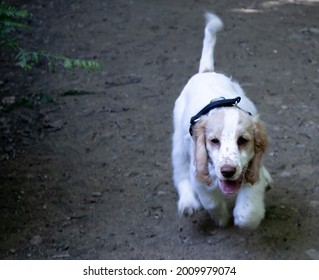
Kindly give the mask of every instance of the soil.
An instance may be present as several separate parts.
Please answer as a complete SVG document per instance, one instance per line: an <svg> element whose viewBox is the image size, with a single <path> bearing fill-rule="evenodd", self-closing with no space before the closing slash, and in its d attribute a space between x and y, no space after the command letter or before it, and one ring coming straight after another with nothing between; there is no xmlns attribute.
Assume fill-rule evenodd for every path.
<svg viewBox="0 0 319 280"><path fill-rule="evenodd" d="M140 0L72 1L53 0L46 2L30 1L6 1L33 13L30 22L32 29L17 34L25 48L45 50L74 58L95 59L102 65L103 71L90 73L81 70L67 71L59 67L55 73L51 73L44 62L26 74L14 65L14 54L3 52L1 56L0 84L1 88L0 127L1 131L0 166L0 259L319 259L319 179L318 175L319 155L319 104L318 93L319 81L318 52L319 46L318 1L189 0L159 1ZM257 231L243 231L231 224L225 229L218 229L203 210L191 218L180 218L177 213L177 195L173 185L170 159L172 126L172 112L175 100L190 77L197 71L202 44L205 10L214 11L224 20L225 28L219 35L215 53L216 70L231 76L241 84L251 99L256 103L262 119L266 124L270 144L265 161L275 181L275 186L266 196L267 214Z"/></svg>

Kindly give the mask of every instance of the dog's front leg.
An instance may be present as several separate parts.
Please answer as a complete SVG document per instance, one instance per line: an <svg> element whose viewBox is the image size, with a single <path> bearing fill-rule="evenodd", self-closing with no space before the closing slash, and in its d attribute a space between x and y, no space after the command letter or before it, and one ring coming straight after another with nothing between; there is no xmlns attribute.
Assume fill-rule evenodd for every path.
<svg viewBox="0 0 319 280"><path fill-rule="evenodd" d="M226 203L222 196L218 187L219 186L207 186L197 182L196 187L196 191L199 199L204 208L207 210L211 217L217 224L220 227L226 227L229 221L230 215L229 216L229 211Z"/></svg>
<svg viewBox="0 0 319 280"><path fill-rule="evenodd" d="M234 218L234 223L239 227L245 229L253 230L257 228L265 215L265 206L264 199L265 187L265 183L262 179L252 186L250 185L242 187L238 194L235 207L233 212Z"/></svg>

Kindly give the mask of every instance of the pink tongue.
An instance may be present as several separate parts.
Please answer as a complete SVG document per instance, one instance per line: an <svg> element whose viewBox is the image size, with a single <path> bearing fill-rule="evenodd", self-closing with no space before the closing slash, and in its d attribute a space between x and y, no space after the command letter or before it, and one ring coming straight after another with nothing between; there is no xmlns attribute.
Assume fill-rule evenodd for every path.
<svg viewBox="0 0 319 280"><path fill-rule="evenodd" d="M221 180L220 182L220 186L223 193L227 194L231 194L236 193L239 189L241 185L240 181L238 180L233 181L229 180Z"/></svg>

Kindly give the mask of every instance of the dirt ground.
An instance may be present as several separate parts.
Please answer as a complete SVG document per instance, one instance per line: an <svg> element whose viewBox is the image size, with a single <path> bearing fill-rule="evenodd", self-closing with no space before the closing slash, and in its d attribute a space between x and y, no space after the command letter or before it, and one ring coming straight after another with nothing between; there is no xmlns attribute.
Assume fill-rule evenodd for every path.
<svg viewBox="0 0 319 280"><path fill-rule="evenodd" d="M1 134L0 161L0 259L319 259L319 178L318 174L319 156L319 101L318 97L319 77L318 55L319 45L319 1L213 0L169 0L46 1L8 1L33 13L30 23L34 29L18 34L25 47L57 52L75 58L94 59L102 63L102 72L88 73L80 70L71 72L60 69L55 73L50 73L43 63L27 74L12 65L13 55L1 54L0 84L1 92L0 124ZM172 128L172 112L175 100L188 79L197 71L202 44L205 10L214 11L224 20L225 28L219 35L215 54L216 70L237 79L255 103L266 125L270 142L265 161L275 181L275 188L268 192L266 198L267 212L265 219L256 231L242 231L231 225L225 229L217 229L204 210L189 218L180 218L177 213L177 195L173 186L170 157Z"/></svg>

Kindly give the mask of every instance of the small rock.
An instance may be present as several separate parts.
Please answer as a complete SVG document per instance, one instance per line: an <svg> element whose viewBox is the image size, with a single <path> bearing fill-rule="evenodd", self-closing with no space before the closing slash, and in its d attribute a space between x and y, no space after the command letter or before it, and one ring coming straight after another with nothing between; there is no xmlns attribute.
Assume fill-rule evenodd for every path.
<svg viewBox="0 0 319 280"><path fill-rule="evenodd" d="M44 123L43 123L46 128L54 130L61 130L66 124L67 123L63 120L62 120L46 121L48 120L44 121Z"/></svg>
<svg viewBox="0 0 319 280"><path fill-rule="evenodd" d="M94 197L101 197L102 193L101 195L101 192L93 192L92 195Z"/></svg>
<svg viewBox="0 0 319 280"><path fill-rule="evenodd" d="M64 253L66 254L60 254L54 255L53 254L52 259L58 259L69 258L70 257L69 253Z"/></svg>
<svg viewBox="0 0 319 280"><path fill-rule="evenodd" d="M305 251L306 255L308 255L311 259L315 260L319 260L319 253L316 249L312 248L310 249L309 249Z"/></svg>
<svg viewBox="0 0 319 280"><path fill-rule="evenodd" d="M9 250L11 254L15 254L16 253L16 249L12 248Z"/></svg>
<svg viewBox="0 0 319 280"><path fill-rule="evenodd" d="M291 175L291 173L287 171L282 171L284 172L281 172L280 176L283 177L290 177Z"/></svg>
<svg viewBox="0 0 319 280"><path fill-rule="evenodd" d="M73 223L69 220L64 222L61 224L61 227L65 227L72 224Z"/></svg>
<svg viewBox="0 0 319 280"><path fill-rule="evenodd" d="M16 103L16 97L14 96L7 96L9 97L4 97L2 100L2 104L7 105L12 105Z"/></svg>
<svg viewBox="0 0 319 280"><path fill-rule="evenodd" d="M300 31L303 33L318 34L319 34L319 28L313 27L308 27L304 28Z"/></svg>
<svg viewBox="0 0 319 280"><path fill-rule="evenodd" d="M166 192L164 191L159 191L158 190L157 195L162 196L166 195Z"/></svg>
<svg viewBox="0 0 319 280"><path fill-rule="evenodd" d="M296 144L296 147L301 149L305 148L305 144Z"/></svg>
<svg viewBox="0 0 319 280"><path fill-rule="evenodd" d="M319 206L319 201L313 200L311 202L310 200L309 206L312 208L318 208Z"/></svg>
<svg viewBox="0 0 319 280"><path fill-rule="evenodd" d="M43 241L42 237L39 235L34 236L30 241L30 244L35 246L39 246Z"/></svg>

